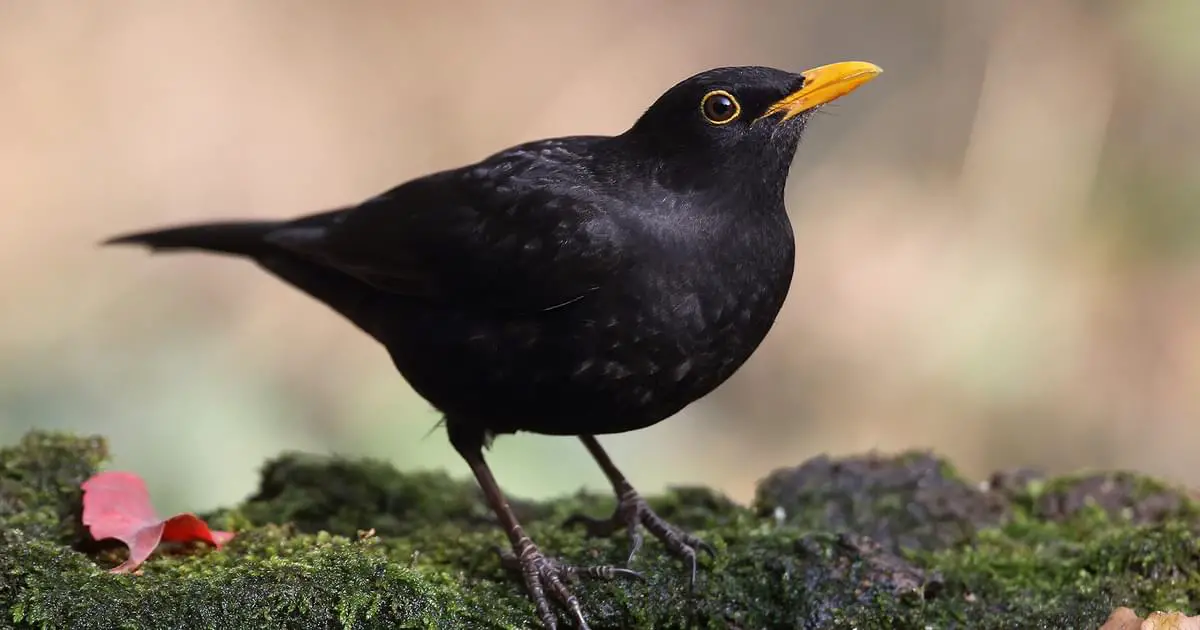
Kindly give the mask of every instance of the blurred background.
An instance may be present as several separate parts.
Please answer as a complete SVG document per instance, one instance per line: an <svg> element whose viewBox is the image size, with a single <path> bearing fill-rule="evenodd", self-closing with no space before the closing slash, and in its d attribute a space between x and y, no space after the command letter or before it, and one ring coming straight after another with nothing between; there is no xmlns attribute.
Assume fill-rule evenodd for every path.
<svg viewBox="0 0 1200 630"><path fill-rule="evenodd" d="M0 2L0 444L34 427L103 433L110 438L116 466L143 474L161 510L200 510L235 502L253 491L263 459L286 449L386 458L402 469L441 467L468 477L429 409L394 371L385 352L327 309L245 262L198 255L150 257L138 249L99 249L96 241L117 232L187 220L298 215L357 201L425 172L461 165L515 143L546 136L621 132L667 87L697 71L720 65L762 64L797 70L839 60L866 59L884 67L884 75L814 118L793 169L788 192L799 251L792 293L774 330L752 361L714 395L651 429L602 439L637 486L650 492L678 483L704 483L745 501L766 472L822 454L933 448L973 477L1016 465L1056 471L1128 467L1200 485L1200 159L1200 4L1191 0L1128 2L1090 0L863 0L634 2L243 2L216 0L78 2ZM514 495L539 497L607 485L576 439L520 435L499 439L489 456L503 485Z"/></svg>

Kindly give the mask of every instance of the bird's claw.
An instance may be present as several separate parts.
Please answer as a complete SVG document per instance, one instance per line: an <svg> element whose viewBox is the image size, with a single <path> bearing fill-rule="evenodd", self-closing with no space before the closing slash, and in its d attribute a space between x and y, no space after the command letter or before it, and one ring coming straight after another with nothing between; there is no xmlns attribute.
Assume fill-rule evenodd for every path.
<svg viewBox="0 0 1200 630"><path fill-rule="evenodd" d="M565 522L565 526L582 525L588 537L607 537L622 529L626 530L630 544L630 550L625 566L631 565L643 542L640 527L644 528L665 544L670 553L690 563L691 567L690 586L694 588L697 568L697 552L701 551L715 558L715 549L709 544L690 533L676 527L658 516L633 488L628 488L619 495L617 507L610 518L598 519L580 514L571 515Z"/></svg>
<svg viewBox="0 0 1200 630"><path fill-rule="evenodd" d="M565 608L573 619L577 630L589 630L588 626L577 597L568 589L566 583L576 583L582 578L610 580L620 578L646 579L641 574L629 569L608 565L587 566L567 565L545 555L526 537L517 546L515 551L496 547L503 568L520 573L545 629L557 630L557 619L550 600Z"/></svg>

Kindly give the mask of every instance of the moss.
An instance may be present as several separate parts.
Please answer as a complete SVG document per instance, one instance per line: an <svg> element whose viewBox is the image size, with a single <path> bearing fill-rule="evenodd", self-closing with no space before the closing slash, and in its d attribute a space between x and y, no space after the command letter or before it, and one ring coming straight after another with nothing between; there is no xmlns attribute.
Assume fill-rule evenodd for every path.
<svg viewBox="0 0 1200 630"><path fill-rule="evenodd" d="M1136 523L1156 523L1174 519L1195 520L1199 516L1196 503L1185 492L1160 481L1126 471L1071 475L1043 482L1035 486L1022 506L1037 518L1047 520L1068 520L1087 510L1099 510L1114 518L1123 519Z"/></svg>
<svg viewBox="0 0 1200 630"><path fill-rule="evenodd" d="M1078 529L1049 523L1036 526L1027 523L982 533L973 547L936 552L922 562L938 566L946 583L945 597L974 600L973 606L940 610L929 621L946 622L974 609L976 615L1007 619L1016 627L1098 627L1115 606L1127 605L1145 611L1189 609L1200 596L1200 582L1195 571L1200 564L1200 547L1188 527L1175 524L1144 526L1115 526L1080 537Z"/></svg>
<svg viewBox="0 0 1200 630"><path fill-rule="evenodd" d="M575 586L593 628L925 628L1098 627L1114 607L1187 610L1200 596L1200 543L1194 534L1196 506L1187 496L1150 480L1124 474L1117 484L1079 483L1085 477L1025 481L984 489L961 480L949 465L926 454L819 460L767 477L751 510L703 488L677 488L651 500L661 515L693 529L717 548L717 557L703 560L694 591L689 588L689 569L649 539L634 564L646 581L586 582ZM32 434L16 447L0 451L6 499L0 536L0 618L20 628L528 628L536 618L519 585L500 569L494 550L506 542L471 483L438 473L400 473L382 462L286 454L265 465L260 490L243 504L208 515L215 526L239 531L227 547L155 554L139 575L113 575L104 571L121 560L121 553L78 545L72 518L77 510L78 484L100 464L103 442ZM546 550L573 564L620 563L627 552L626 538L590 539L560 523L576 511L605 515L613 506L610 496L582 493L551 502L518 502L531 534ZM1065 516L1043 509L1047 497L1096 493ZM1136 507L1169 504L1169 510Z"/></svg>
<svg viewBox="0 0 1200 630"><path fill-rule="evenodd" d="M418 472L402 474L386 463L371 459L355 460L319 457L290 452L269 462L263 469L259 491L239 509L251 522L290 522L303 532L326 531L351 535L360 530L374 529L383 535L402 535L427 524L451 521L470 529L488 524L490 515L479 491L440 472Z"/></svg>
<svg viewBox="0 0 1200 630"><path fill-rule="evenodd" d="M147 565L143 575L113 575L103 572L84 556L40 540L30 540L13 529L6 533L0 551L0 564L7 581L18 585L9 603L14 623L43 628L145 628L376 627L385 628L476 627L489 623L494 627L512 627L517 617L463 598L446 584L426 579L406 565L392 561L378 545L325 535L295 537L283 534L283 530L266 528L254 531L226 549L208 554L160 560Z"/></svg>
<svg viewBox="0 0 1200 630"><path fill-rule="evenodd" d="M108 455L106 442L97 436L80 438L66 434L34 432L26 435L17 446L0 449L0 530L16 528L35 536L43 536L65 543L76 543L82 536L80 513L81 483L95 472L100 464Z"/></svg>
<svg viewBox="0 0 1200 630"><path fill-rule="evenodd" d="M264 465L259 491L237 509L250 522L290 523L303 532L326 531L350 536L369 529L383 536L406 535L432 524L452 524L467 531L495 531L495 520L476 484L454 479L444 472L400 472L387 463L371 459L352 459L285 453ZM704 487L679 487L649 500L659 515L682 527L703 527L749 515L748 511L724 496ZM511 504L521 522L544 520L564 522L575 513L598 515L610 513L616 505L612 495L581 492L563 501L537 503L513 499ZM225 510L204 516L221 516Z"/></svg>

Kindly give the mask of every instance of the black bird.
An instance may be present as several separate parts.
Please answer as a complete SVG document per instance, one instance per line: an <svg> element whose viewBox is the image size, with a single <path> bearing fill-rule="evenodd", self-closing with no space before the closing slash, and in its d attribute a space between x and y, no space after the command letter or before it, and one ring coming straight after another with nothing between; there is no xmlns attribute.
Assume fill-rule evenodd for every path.
<svg viewBox="0 0 1200 630"><path fill-rule="evenodd" d="M785 180L810 113L875 77L882 70L867 62L842 62L796 74L765 67L719 67L693 76L668 89L627 131L615 136L567 136L518 145L469 165L414 179L358 204L289 220L200 223L116 237L106 242L146 245L153 250L201 250L244 257L338 312L385 347L402 376L443 415L450 442L468 464L512 543L503 563L520 572L545 628L558 626L551 600L566 608L578 628L587 627L579 602L564 584L575 575L606 578L637 574L621 567L568 567L543 554L522 530L482 454L495 435L519 432L579 436L611 482L619 503L610 519L576 518L594 535L627 529L631 543L630 562L640 545L642 526L695 568L697 550L712 550L696 537L663 521L646 505L594 437L645 428L674 414L727 380L763 341L788 293L794 262L794 239L784 204Z"/></svg>

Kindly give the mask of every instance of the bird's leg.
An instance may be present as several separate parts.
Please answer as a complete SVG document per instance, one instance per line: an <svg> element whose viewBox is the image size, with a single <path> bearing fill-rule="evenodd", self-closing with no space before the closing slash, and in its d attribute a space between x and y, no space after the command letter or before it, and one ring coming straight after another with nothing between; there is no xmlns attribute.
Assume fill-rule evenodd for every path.
<svg viewBox="0 0 1200 630"><path fill-rule="evenodd" d="M715 554L712 547L697 537L672 525L657 515L641 497L615 465L593 435L585 435L580 438L599 465L611 483L618 500L617 506L612 516L606 519L597 519L579 514L571 516L567 521L567 525L579 523L584 525L589 536L608 536L623 528L627 531L630 543L630 551L626 565L631 564L642 544L642 538L638 526L644 526L648 531L665 544L668 550L691 564L691 583L694 587L698 551L702 550L711 556Z"/></svg>
<svg viewBox="0 0 1200 630"><path fill-rule="evenodd" d="M512 551L500 550L501 560L505 567L520 573L539 616L546 630L557 630L556 616L549 602L552 598L569 612L578 630L587 630L588 626L577 598L564 584L580 577L607 579L618 577L642 577L634 571L609 565L585 567L563 564L552 558L545 556L525 533L510 507L483 456L482 441L462 436L455 426L448 423L452 443L471 468L490 506L497 516L511 543Z"/></svg>

